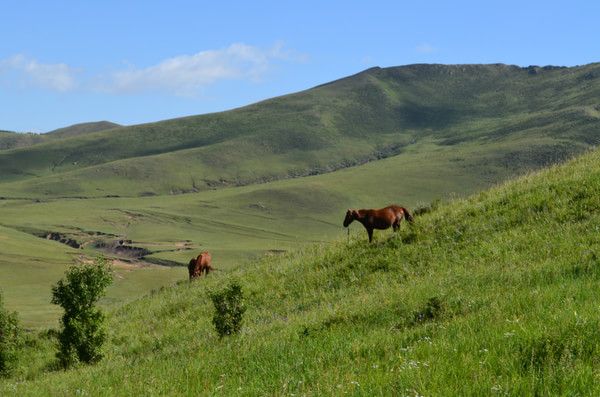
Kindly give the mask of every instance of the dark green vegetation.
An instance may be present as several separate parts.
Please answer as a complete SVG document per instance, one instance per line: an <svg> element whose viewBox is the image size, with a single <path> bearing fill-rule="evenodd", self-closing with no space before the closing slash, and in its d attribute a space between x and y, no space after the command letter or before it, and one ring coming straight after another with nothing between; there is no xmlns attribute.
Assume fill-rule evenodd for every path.
<svg viewBox="0 0 600 397"><path fill-rule="evenodd" d="M16 312L9 312L4 306L2 293L0 290L0 378L10 375L13 370L18 357L18 352L20 347L21 337L21 331Z"/></svg>
<svg viewBox="0 0 600 397"><path fill-rule="evenodd" d="M99 361L102 357L101 349L106 339L106 331L104 325L105 316L96 306L98 300L105 294L105 290L112 283L112 275L104 259L98 259L95 264L87 264L72 266L66 273L65 277L52 287L52 303L61 306L64 311L61 321L61 329L58 336L59 346L57 357L61 367L67 368L79 362L92 363Z"/></svg>
<svg viewBox="0 0 600 397"><path fill-rule="evenodd" d="M97 365L65 372L43 372L52 355L51 340L43 339L24 352L23 361L15 377L0 384L0 394L35 395L43 394L142 395L287 395L291 394L336 395L346 392L357 395L599 395L600 322L598 315L600 264L600 151L594 151L563 165L529 175L465 199L442 204L417 217L414 227L404 227L397 236L377 235L374 245L353 238L350 244L319 245L283 256L272 256L227 272L213 273L200 282L183 282L129 303L111 313L106 358ZM213 329L210 292L234 279L243 287L247 309L240 334L220 339Z"/></svg>
<svg viewBox="0 0 600 397"><path fill-rule="evenodd" d="M494 178L497 166L515 172L550 164L598 143L597 128L600 117L600 64L572 68L540 67L523 68L504 65L415 65L382 69L376 68L302 92L273 99L230 111L120 128L75 136L0 153L0 192L11 197L102 196L111 195L132 196L199 191L322 173L386 157L400 155L414 145L431 142L428 155L433 157L437 149L453 146L457 155L455 167L466 160L463 151L495 148L494 154L483 158L476 166L483 177Z"/></svg>
<svg viewBox="0 0 600 397"><path fill-rule="evenodd" d="M231 282L227 287L221 290L212 292L210 296L213 303L215 310L213 317L213 323L218 334L221 337L237 334L241 330L243 315L246 310L244 303L242 288L237 282Z"/></svg>

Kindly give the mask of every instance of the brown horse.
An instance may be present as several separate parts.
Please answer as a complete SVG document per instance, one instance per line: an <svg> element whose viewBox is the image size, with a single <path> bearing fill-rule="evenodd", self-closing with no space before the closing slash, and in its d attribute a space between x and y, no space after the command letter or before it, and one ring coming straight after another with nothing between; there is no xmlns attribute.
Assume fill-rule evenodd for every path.
<svg viewBox="0 0 600 397"><path fill-rule="evenodd" d="M211 265L211 256L208 251L204 251L196 258L192 258L189 263L188 266L189 277L190 281L194 278L200 277L203 273L207 274L214 269Z"/></svg>
<svg viewBox="0 0 600 397"><path fill-rule="evenodd" d="M367 231L370 243L372 241L373 231L375 229L387 229L392 225L394 232L399 231L401 219L405 218L412 223L414 219L406 208L395 205L391 205L381 209L362 209L356 210L352 209L348 209L343 223L343 227L347 227L355 220L359 221L364 226Z"/></svg>

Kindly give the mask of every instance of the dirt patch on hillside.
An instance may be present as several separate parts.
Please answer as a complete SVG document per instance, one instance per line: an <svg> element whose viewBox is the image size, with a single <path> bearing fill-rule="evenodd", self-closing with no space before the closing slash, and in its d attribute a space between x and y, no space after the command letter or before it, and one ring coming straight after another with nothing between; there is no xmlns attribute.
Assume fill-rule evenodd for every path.
<svg viewBox="0 0 600 397"><path fill-rule="evenodd" d="M123 261L119 259L112 259L110 264L114 267L113 268L132 271L131 270L149 266L147 265L149 264L142 262L129 262Z"/></svg>
<svg viewBox="0 0 600 397"><path fill-rule="evenodd" d="M136 260L125 260L117 258L107 258L108 261L111 267L118 270L132 271L134 270L149 267L154 265L148 262ZM79 255L75 261L82 264L93 264L96 260L83 255Z"/></svg>
<svg viewBox="0 0 600 397"><path fill-rule="evenodd" d="M46 239L56 241L77 249L81 248L81 243L73 239L59 233L55 232L48 232L45 237Z"/></svg>
<svg viewBox="0 0 600 397"><path fill-rule="evenodd" d="M138 247L127 244L131 240L118 240L114 241L97 241L93 243L93 248L103 252L129 258L142 259L144 256L152 254L152 251L142 247Z"/></svg>

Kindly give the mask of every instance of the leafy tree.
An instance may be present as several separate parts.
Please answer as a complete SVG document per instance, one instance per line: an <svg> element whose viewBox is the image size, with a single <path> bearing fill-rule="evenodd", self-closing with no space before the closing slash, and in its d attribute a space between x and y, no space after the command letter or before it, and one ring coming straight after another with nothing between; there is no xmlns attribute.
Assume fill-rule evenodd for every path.
<svg viewBox="0 0 600 397"><path fill-rule="evenodd" d="M22 330L19 325L16 312L10 312L4 308L2 293L0 293L0 377L10 375L14 367L18 357L18 351L21 339Z"/></svg>
<svg viewBox="0 0 600 397"><path fill-rule="evenodd" d="M240 285L235 282L231 282L228 287L220 291L214 292L210 295L215 308L215 312L213 316L213 323L220 337L233 334L240 331L242 323L242 317L246 309L244 303L243 293Z"/></svg>
<svg viewBox="0 0 600 397"><path fill-rule="evenodd" d="M59 334L59 350L56 355L61 365L65 368L79 361L86 363L97 362L102 358L101 349L106 337L106 333L103 327L105 316L95 305L104 294L106 289L112 282L112 274L104 259L100 258L93 264L76 265L67 270L65 277L52 287L52 303L59 305L65 310L61 320L62 328Z"/></svg>

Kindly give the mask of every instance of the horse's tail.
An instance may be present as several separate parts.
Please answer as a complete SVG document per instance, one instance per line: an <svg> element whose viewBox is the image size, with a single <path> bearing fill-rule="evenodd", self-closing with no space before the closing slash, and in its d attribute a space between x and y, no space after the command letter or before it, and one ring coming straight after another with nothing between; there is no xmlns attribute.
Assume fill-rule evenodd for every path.
<svg viewBox="0 0 600 397"><path fill-rule="evenodd" d="M404 215L408 222L412 223L414 222L414 218L413 217L407 209L403 207L401 207L404 213Z"/></svg>

